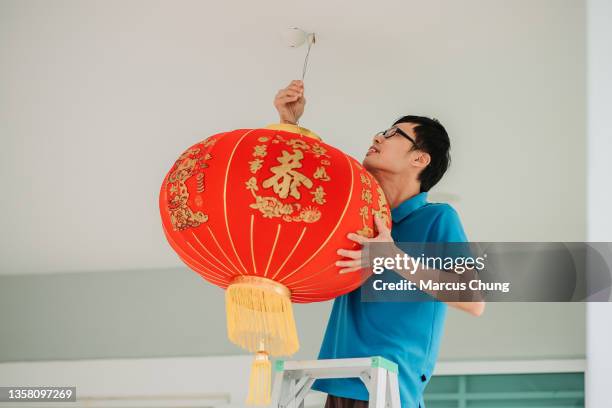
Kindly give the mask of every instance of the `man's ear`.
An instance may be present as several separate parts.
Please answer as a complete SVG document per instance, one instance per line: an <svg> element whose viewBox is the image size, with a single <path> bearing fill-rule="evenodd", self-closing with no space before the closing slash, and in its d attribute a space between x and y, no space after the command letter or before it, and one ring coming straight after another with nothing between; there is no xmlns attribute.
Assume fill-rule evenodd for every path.
<svg viewBox="0 0 612 408"><path fill-rule="evenodd" d="M420 168L424 168L428 166L431 161L431 157L430 157L429 153L421 151L417 151L415 156L413 160L413 165Z"/></svg>

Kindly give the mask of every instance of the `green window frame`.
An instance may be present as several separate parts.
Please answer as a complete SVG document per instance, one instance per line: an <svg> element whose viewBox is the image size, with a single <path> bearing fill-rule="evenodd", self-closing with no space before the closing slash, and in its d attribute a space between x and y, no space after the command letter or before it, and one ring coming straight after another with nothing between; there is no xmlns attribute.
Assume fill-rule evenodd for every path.
<svg viewBox="0 0 612 408"><path fill-rule="evenodd" d="M508 374L464 375L447 375L433 376L425 391L425 397L426 408L520 408L584 408L584 372L571 372L566 373Z"/></svg>

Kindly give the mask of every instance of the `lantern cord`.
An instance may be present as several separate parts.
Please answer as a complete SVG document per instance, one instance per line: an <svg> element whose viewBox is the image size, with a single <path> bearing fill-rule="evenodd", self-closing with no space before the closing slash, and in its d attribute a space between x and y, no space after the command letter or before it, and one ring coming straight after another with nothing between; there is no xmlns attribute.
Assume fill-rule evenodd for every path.
<svg viewBox="0 0 612 408"><path fill-rule="evenodd" d="M305 58L303 63L302 76L302 82L304 81L307 70L308 65L308 61L311 48L312 45L315 41L314 33L310 35L312 35L312 39L308 38L308 46ZM299 117L296 121L296 124L298 127L299 130Z"/></svg>
<svg viewBox="0 0 612 408"><path fill-rule="evenodd" d="M309 55L310 53L311 47L314 42L314 33L313 35L313 39L311 42L309 39L308 44L309 42L307 52L304 60L302 74L302 81L304 80L307 69Z"/></svg>

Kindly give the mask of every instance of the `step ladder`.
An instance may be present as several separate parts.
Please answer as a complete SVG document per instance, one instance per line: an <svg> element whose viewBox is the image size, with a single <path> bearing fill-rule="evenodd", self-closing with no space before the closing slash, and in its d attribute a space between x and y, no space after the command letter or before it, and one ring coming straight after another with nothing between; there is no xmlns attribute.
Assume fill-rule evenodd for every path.
<svg viewBox="0 0 612 408"><path fill-rule="evenodd" d="M398 368L397 364L381 356L360 358L311 360L295 361L276 360L274 365L275 377L270 408L303 408L305 398L316 379L343 378L360 378L369 392L369 408L401 408L398 378Z"/></svg>

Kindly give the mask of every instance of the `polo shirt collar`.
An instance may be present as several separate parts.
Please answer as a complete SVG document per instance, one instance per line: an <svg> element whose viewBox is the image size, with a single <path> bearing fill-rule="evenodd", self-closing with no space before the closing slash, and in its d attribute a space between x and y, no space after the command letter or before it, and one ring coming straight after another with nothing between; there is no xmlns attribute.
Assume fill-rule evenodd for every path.
<svg viewBox="0 0 612 408"><path fill-rule="evenodd" d="M391 210L391 214L393 222L396 223L401 221L411 213L421 207L427 204L427 192L422 192L406 200L399 205Z"/></svg>

